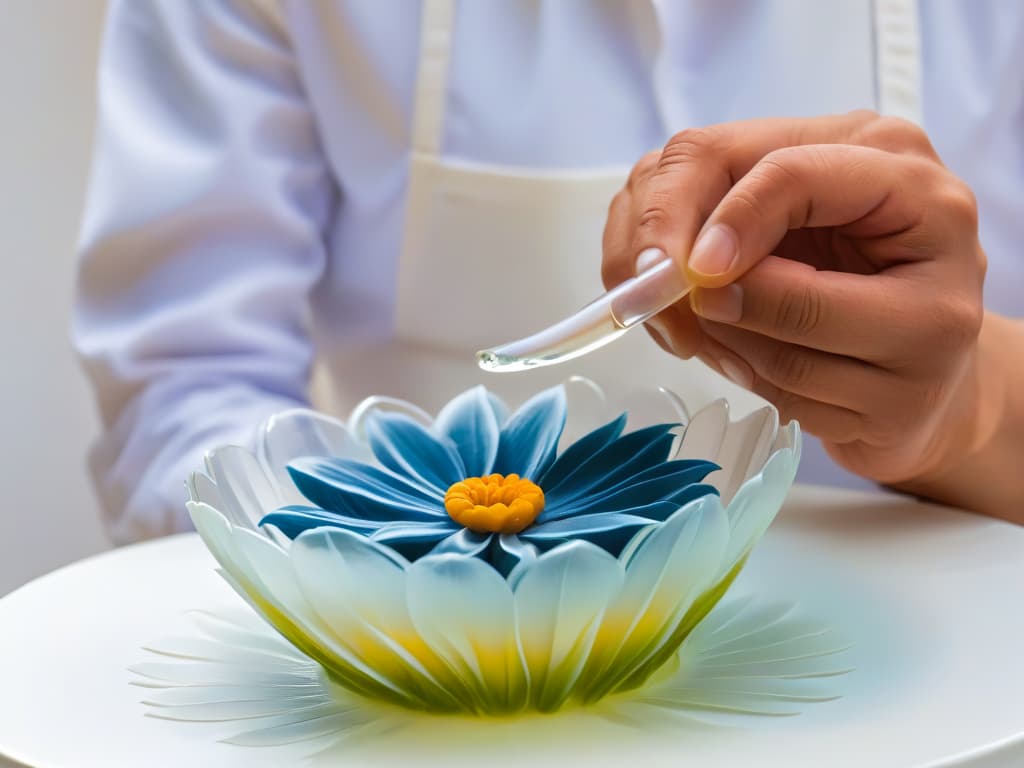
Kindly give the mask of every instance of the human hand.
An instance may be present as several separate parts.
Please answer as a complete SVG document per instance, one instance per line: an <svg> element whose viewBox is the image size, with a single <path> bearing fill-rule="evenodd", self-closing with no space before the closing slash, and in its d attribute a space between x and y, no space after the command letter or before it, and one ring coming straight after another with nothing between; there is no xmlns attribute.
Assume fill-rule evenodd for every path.
<svg viewBox="0 0 1024 768"><path fill-rule="evenodd" d="M648 322L658 344L681 357L698 356L716 370L775 404L783 418L794 418L819 438L835 460L852 471L882 483L917 485L944 472L991 436L1000 416L983 392L978 339L983 320L982 287L987 261L978 240L976 203L970 189L942 164L924 133L912 124L861 111L837 117L747 121L681 132L665 148L642 159L611 206L604 238L603 278L610 288L650 262L650 249L659 249L676 261L696 287L691 296Z"/></svg>

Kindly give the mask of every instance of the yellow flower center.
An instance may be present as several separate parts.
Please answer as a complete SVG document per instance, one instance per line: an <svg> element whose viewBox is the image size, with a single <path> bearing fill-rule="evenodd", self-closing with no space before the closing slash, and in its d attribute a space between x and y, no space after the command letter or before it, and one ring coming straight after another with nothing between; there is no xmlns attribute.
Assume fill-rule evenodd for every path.
<svg viewBox="0 0 1024 768"><path fill-rule="evenodd" d="M495 533L516 534L527 528L543 510L545 502L543 491L534 483L515 474L503 475L495 473L484 477L471 477L451 485L445 496L445 508L450 517L461 525L477 533Z"/></svg>

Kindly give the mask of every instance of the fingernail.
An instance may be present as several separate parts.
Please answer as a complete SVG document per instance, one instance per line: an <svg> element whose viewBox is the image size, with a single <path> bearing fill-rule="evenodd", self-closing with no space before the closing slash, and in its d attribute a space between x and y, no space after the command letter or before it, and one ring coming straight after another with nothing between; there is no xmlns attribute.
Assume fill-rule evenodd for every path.
<svg viewBox="0 0 1024 768"><path fill-rule="evenodd" d="M635 274L640 274L648 270L649 268L662 261L666 258L665 254L660 248L648 248L641 252L637 257L635 263Z"/></svg>
<svg viewBox="0 0 1024 768"><path fill-rule="evenodd" d="M737 323L742 317L743 292L741 286L735 283L725 287L714 289L696 289L692 295L692 305L697 314L711 321L725 323Z"/></svg>
<svg viewBox="0 0 1024 768"><path fill-rule="evenodd" d="M735 260L738 253L737 237L733 230L728 226L716 224L700 235L691 252L689 260L689 266L693 271L706 275L716 275L721 274L729 270Z"/></svg>
<svg viewBox="0 0 1024 768"><path fill-rule="evenodd" d="M753 372L749 365L740 359L729 355L723 355L718 358L718 363L726 377L734 383L745 389L751 389L753 382Z"/></svg>

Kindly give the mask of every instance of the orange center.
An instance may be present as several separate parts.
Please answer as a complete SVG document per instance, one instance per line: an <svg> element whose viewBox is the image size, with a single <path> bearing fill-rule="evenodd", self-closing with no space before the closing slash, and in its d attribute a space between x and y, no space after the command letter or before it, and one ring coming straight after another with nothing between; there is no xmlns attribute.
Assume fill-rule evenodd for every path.
<svg viewBox="0 0 1024 768"><path fill-rule="evenodd" d="M545 502L543 491L534 483L515 474L492 474L485 477L471 477L451 485L445 496L445 508L450 517L461 525L477 533L495 533L516 534L527 528L543 510Z"/></svg>

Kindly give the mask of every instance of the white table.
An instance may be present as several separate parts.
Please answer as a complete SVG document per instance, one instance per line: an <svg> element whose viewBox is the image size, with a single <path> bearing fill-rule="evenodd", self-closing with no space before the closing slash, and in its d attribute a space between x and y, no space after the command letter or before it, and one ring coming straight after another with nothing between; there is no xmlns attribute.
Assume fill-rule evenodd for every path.
<svg viewBox="0 0 1024 768"><path fill-rule="evenodd" d="M795 601L849 637L855 664L842 699L810 707L798 717L766 720L741 729L657 730L608 726L586 734L550 718L495 732L493 743L459 739L457 728L448 734L393 735L350 745L331 765L521 765L574 764L574 757L591 765L746 766L800 768L1024 767L1024 528L894 497L796 487L782 515L756 551L736 588L765 598ZM0 600L0 755L39 768L215 766L256 768L294 764L275 748L240 747L218 743L207 726L148 719L126 667L145 658L141 646L169 633L188 632L185 610L237 605L239 599L221 582L199 538L190 534L122 549L77 563L40 579Z"/></svg>

